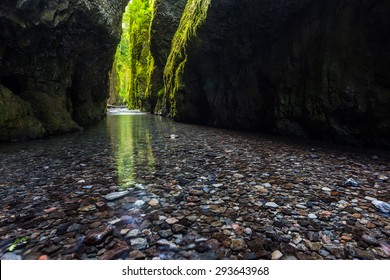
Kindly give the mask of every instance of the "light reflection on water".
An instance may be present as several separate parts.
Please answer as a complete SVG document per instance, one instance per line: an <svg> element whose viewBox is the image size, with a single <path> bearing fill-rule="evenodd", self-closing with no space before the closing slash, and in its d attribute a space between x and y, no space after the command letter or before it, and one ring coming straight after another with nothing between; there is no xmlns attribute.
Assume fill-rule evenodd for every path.
<svg viewBox="0 0 390 280"><path fill-rule="evenodd" d="M168 120L155 116L121 108L119 109L109 109L107 120L107 131L110 136L117 163L118 173L118 183L120 187L127 188L132 186L138 182L137 177L141 174L150 174L155 172L155 159L153 151L153 143L160 138L164 138L168 127L169 131L174 130L172 123Z"/></svg>
<svg viewBox="0 0 390 280"><path fill-rule="evenodd" d="M118 107L120 108L110 108L107 110L107 114L110 115L138 115L143 114L141 115L145 115L148 113L142 112L139 110L130 110L126 108Z"/></svg>

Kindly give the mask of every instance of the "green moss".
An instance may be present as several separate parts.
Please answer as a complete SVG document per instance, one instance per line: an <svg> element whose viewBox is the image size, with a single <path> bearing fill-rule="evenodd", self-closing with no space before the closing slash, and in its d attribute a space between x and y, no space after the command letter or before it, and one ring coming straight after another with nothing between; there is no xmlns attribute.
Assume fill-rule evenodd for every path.
<svg viewBox="0 0 390 280"><path fill-rule="evenodd" d="M140 109L149 110L148 100L150 96L151 88L151 76L154 66L154 61L150 51L150 27L153 16L153 12L154 0L134 0L129 3L123 16L123 21L122 25L123 31L121 39L116 52L114 65L118 74L117 90L119 94L123 99L129 108L134 109Z"/></svg>
<svg viewBox="0 0 390 280"><path fill-rule="evenodd" d="M206 19L208 8L212 0L188 0L185 8L178 28L173 38L171 49L164 71L164 91L167 107L170 108L170 113L173 117L176 112L175 96L178 90L185 88L181 81L187 59L186 46L189 39L196 34L196 31L199 26Z"/></svg>

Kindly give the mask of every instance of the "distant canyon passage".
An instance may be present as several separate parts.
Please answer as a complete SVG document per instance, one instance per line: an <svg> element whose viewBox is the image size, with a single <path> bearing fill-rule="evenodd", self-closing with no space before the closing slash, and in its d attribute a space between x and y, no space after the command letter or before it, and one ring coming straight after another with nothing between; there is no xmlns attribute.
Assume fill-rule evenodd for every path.
<svg viewBox="0 0 390 280"><path fill-rule="evenodd" d="M150 92L143 106L153 112L169 115L178 121L238 129L265 131L360 145L390 147L390 17L390 2L369 0L354 1L340 0L289 0L285 1L191 0L151 0L154 10L150 28L150 50L155 63L150 78ZM0 141L40 137L44 135L73 130L104 118L109 82L108 73L111 68L116 47L119 41L121 28L121 16L128 1L76 1L4 0L0 5ZM178 44L181 34L185 35L184 45Z"/></svg>

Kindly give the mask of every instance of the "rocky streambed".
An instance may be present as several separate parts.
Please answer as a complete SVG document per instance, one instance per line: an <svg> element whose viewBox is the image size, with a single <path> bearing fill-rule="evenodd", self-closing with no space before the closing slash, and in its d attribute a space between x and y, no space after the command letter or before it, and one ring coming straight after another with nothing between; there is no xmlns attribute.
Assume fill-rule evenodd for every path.
<svg viewBox="0 0 390 280"><path fill-rule="evenodd" d="M332 148L319 143L299 144L283 139L260 135L174 123L158 117L139 113L126 115L110 115L104 123L83 132L29 142L0 144L0 258L5 259L324 259L390 259L390 220L385 208L380 211L372 201L390 202L390 173L389 154L384 151L366 151L342 148Z"/></svg>

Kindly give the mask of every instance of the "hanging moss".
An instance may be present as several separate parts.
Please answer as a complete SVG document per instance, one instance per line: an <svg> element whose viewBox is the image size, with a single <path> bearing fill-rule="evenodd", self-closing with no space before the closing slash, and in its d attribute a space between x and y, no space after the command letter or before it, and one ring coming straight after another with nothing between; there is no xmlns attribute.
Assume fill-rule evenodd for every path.
<svg viewBox="0 0 390 280"><path fill-rule="evenodd" d="M120 43L118 46L115 58L115 65L118 75L117 89L120 95L130 109L138 109L149 110L149 101L151 89L150 81L154 65L154 61L150 51L150 27L153 16L153 12L154 0L132 0L127 7L123 17L123 21L122 25L123 31Z"/></svg>
<svg viewBox="0 0 390 280"><path fill-rule="evenodd" d="M206 19L208 8L212 0L188 0L182 16L180 22L179 26L173 38L171 49L164 71L164 93L165 103L169 111L171 116L174 116L176 111L175 96L178 90L182 88L181 78L184 72L184 69L187 58L186 47L187 41L196 34L196 31L200 24Z"/></svg>

